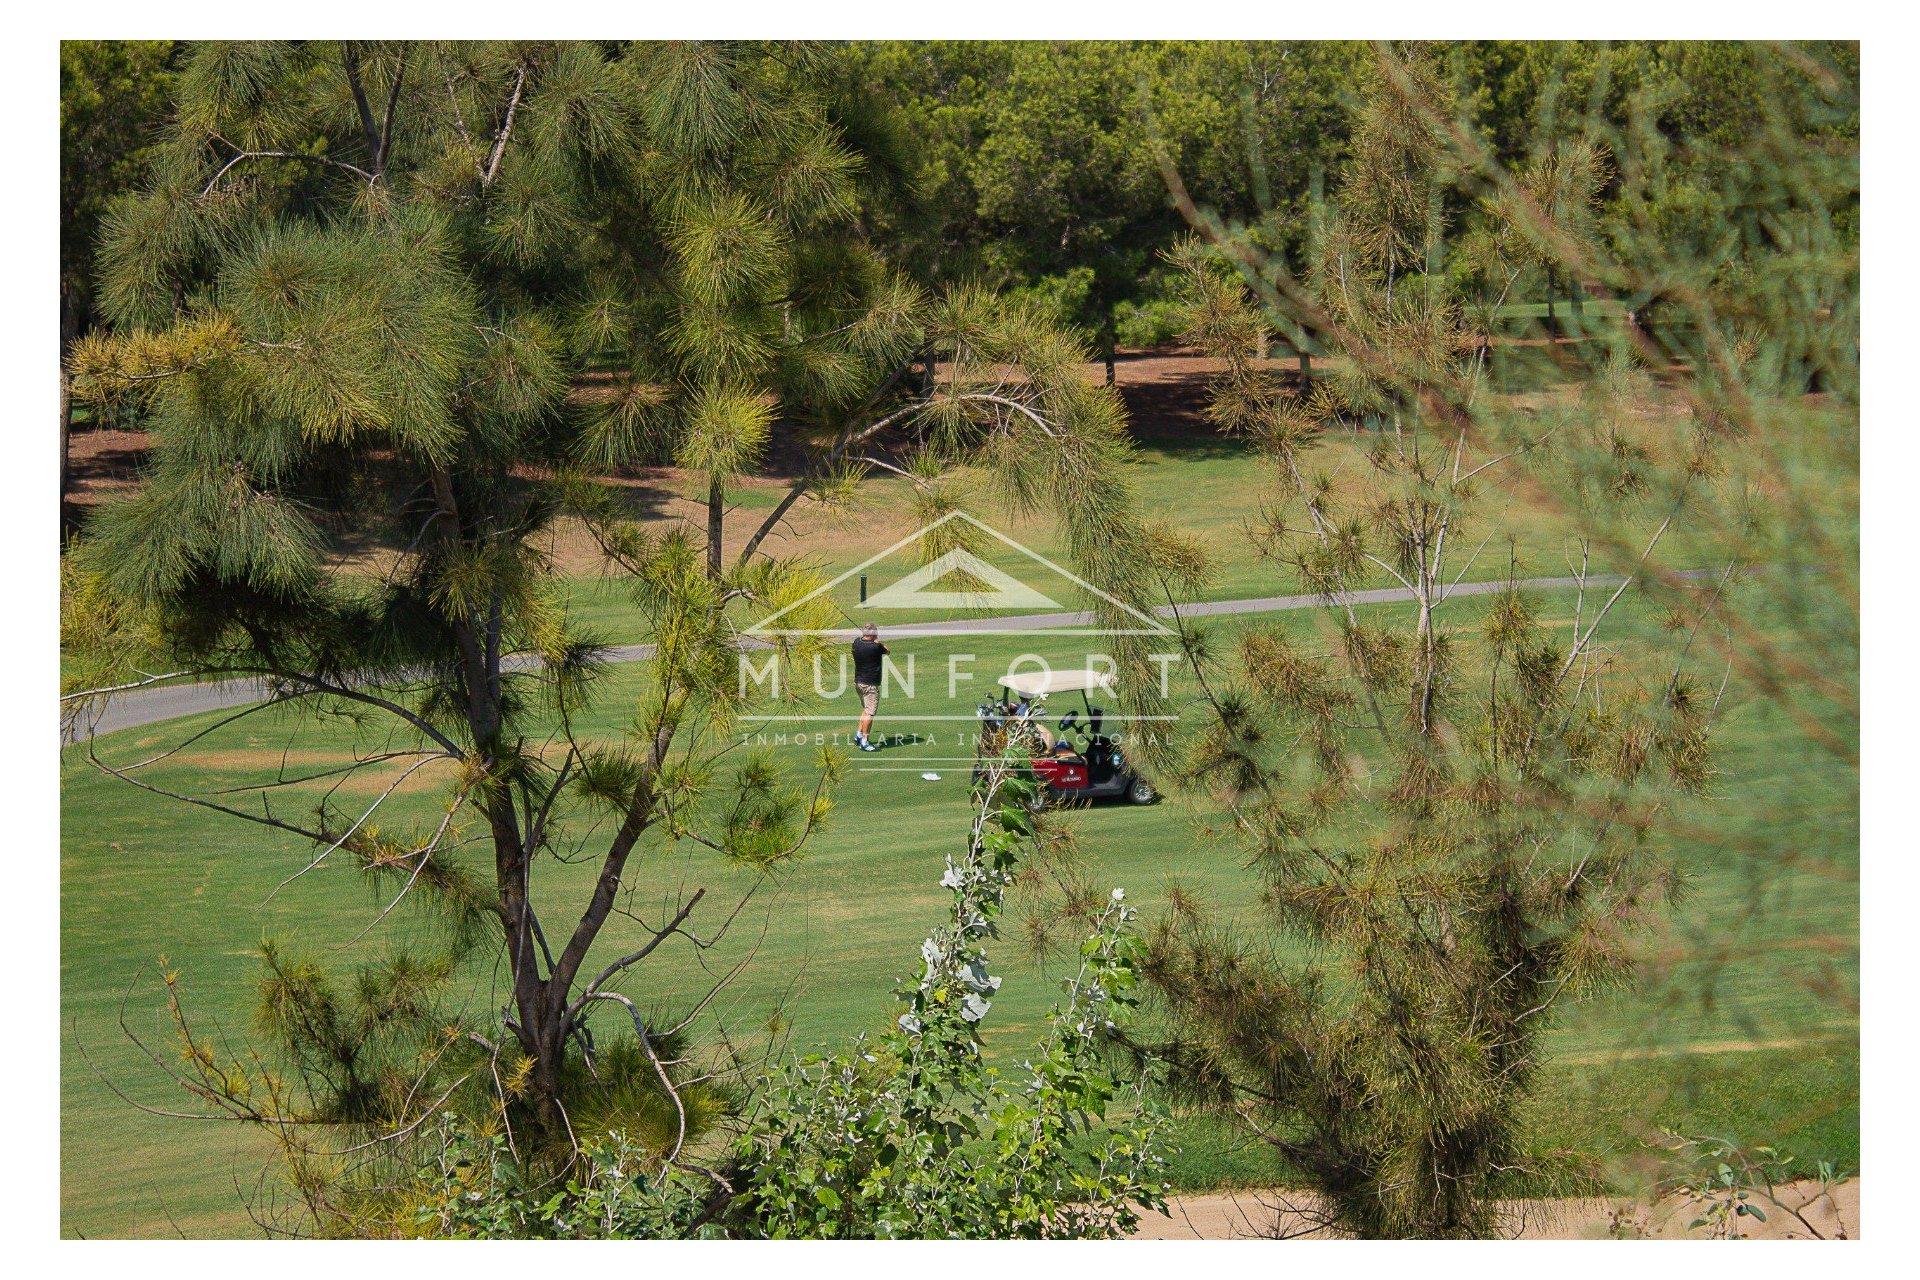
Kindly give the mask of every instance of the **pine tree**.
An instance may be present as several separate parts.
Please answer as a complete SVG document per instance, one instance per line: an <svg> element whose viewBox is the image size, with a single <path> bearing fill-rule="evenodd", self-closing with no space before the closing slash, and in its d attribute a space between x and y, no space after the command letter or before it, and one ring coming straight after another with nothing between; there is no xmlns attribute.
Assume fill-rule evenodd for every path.
<svg viewBox="0 0 1920 1280"><path fill-rule="evenodd" d="M748 696L734 669L740 629L819 586L810 571L772 554L779 518L798 501L851 502L874 467L910 474L930 512L956 501L944 477L963 462L989 465L1009 500L1066 514L1068 551L1087 576L1124 592L1142 570L1127 550L1132 502L1119 401L1078 375L1087 353L1031 312L973 290L930 296L896 271L864 227L896 170L854 144L881 131L849 109L835 53L794 45L322 42L192 47L155 182L112 213L101 250L103 303L118 331L80 344L70 365L78 391L98 403L137 399L154 433L153 462L138 493L101 511L72 558L71 619L114 618L108 640L154 643L184 675L266 681L269 707L351 715L393 728L402 744L353 763L446 761L452 781L436 817L411 831L325 798L309 813L182 794L176 797L313 843L310 863L349 858L393 890L377 920L404 906L450 917L461 946L497 945L511 991L497 1024L457 1022L451 1039L430 1030L460 952L364 966L349 984L270 959L264 1027L283 1053L307 1064L297 1090L266 1068L225 1064L182 1019L189 1088L211 1105L307 1143L303 1121L352 1122L383 1137L413 1131L446 1080L489 1081L488 1112L526 1143L565 1146L595 1097L657 1086L671 1099L677 1152L699 1116L666 1051L687 1028L656 1024L621 988L662 943L715 944L691 924L702 889L629 955L589 957L647 841L697 841L733 863L771 868L827 820L835 758L823 756L816 786L789 786L767 759L721 758ZM632 592L655 652L627 737L594 742L576 728L597 697L602 647L569 624L545 539L569 515L583 521ZM598 475L640 460L675 461L705 484L705 523L657 532L633 523ZM810 461L782 507L726 554L728 486L759 468L775 432L794 433ZM381 577L346 570L335 553L342 531L384 528L394 552ZM556 902L538 874L559 856L594 858L600 871L586 902ZM623 1052L590 1037L590 1019L618 1004L635 1035ZM368 1089L354 1026L381 1027L379 1088ZM90 760L131 784L174 795L93 751ZM818 640L786 639L783 655L804 662ZM930 388L909 376L923 358L937 362ZM340 1166L302 1144L306 1171ZM325 1178L298 1177L310 1202Z"/></svg>
<svg viewBox="0 0 1920 1280"><path fill-rule="evenodd" d="M1507 230L1604 279L1631 268L1579 259L1592 246L1583 223L1529 199L1558 184L1481 170L1430 57L1387 52L1355 122L1354 151L1312 280L1300 283L1229 234L1174 255L1188 279L1190 338L1225 363L1211 393L1215 422L1252 438L1271 466L1274 496L1257 529L1263 549L1327 603L1327 645L1260 628L1223 653L1191 624L1182 629L1199 695L1184 776L1221 806L1224 828L1262 878L1256 925L1230 928L1183 892L1150 937L1149 980L1163 993L1176 1081L1236 1112L1323 1194L1333 1228L1361 1236L1474 1237L1495 1231L1503 1176L1561 1172L1528 1146L1519 1115L1539 1071L1541 1034L1570 999L1630 979L1632 933L1657 917L1683 884L1655 835L1663 814L1711 786L1710 731L1718 703L1692 639L1721 604L1748 540L1718 527L1732 445L1718 383L1702 378L1691 428L1653 451L1631 434L1637 378L1625 335L1597 354L1591 385L1577 405L1537 417L1477 397L1483 349L1434 263L1460 175L1506 193ZM1571 633L1510 585L1472 626L1449 624L1448 591L1497 536L1497 485L1558 504L1582 531ZM1297 397L1259 363L1275 311L1312 330L1345 365ZM1629 587L1668 607L1678 629L1672 646L1607 639ZM1344 493L1313 459L1331 431L1373 434L1364 491ZM1728 560L1698 582L1664 564L1678 527L1705 529ZM1351 593L1376 575L1405 589L1415 605L1400 625L1358 613ZM1623 575L1601 588L1593 565L1605 561Z"/></svg>

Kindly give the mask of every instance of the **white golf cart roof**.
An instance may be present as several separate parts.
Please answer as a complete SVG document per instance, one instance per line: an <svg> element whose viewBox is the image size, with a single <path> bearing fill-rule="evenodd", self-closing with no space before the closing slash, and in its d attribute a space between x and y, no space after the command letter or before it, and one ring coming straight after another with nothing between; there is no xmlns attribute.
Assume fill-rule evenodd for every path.
<svg viewBox="0 0 1920 1280"><path fill-rule="evenodd" d="M1076 691L1101 690L1110 694L1114 692L1113 676L1106 672L1088 669L1084 670L1040 671L1009 673L1001 678L1001 685L1025 697Z"/></svg>

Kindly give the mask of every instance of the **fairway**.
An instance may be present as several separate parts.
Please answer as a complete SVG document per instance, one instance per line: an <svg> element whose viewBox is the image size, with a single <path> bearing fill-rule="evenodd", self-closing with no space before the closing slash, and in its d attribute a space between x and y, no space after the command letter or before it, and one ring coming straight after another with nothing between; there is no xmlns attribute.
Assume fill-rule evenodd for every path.
<svg viewBox="0 0 1920 1280"><path fill-rule="evenodd" d="M1202 416L1210 362L1184 350L1144 353L1119 365L1117 386L1132 415L1133 480L1144 514L1200 541L1213 571L1198 599L1242 599L1297 591L1292 575L1261 554L1258 542L1291 482L1266 463L1253 441L1220 433ZM804 502L789 511L768 548L783 556L802 556L827 579L837 577L917 534L922 526L909 480L877 471L862 483L859 502L850 511ZM1544 494L1530 491L1494 493L1474 511L1455 570L1471 581L1503 578L1510 552L1530 576L1577 573L1567 536L1581 518ZM1825 491L1833 502L1858 510L1857 423L1842 406L1806 403L1766 437L1766 456L1782 484ZM592 541L576 526L564 522L544 546L566 577L566 600L572 622L612 644L647 641L618 576L609 572ZM1057 513L1045 510L1008 511L989 474L963 468L955 482L969 512L1049 562L1069 564ZM626 495L635 519L657 531L700 517L700 481L675 467L641 469ZM1331 432L1314 443L1311 471L1326 478L1335 503L1364 504L1371 484L1368 456L1379 440L1370 433ZM789 490L789 480L748 476L733 490L726 532L729 558ZM1657 453L1685 437L1676 396L1649 388L1619 429ZM1669 564L1710 564L1719 548L1714 535L1681 525L1670 532L1662 553ZM1571 411L1583 401L1579 383L1550 383L1510 397L1532 414ZM1349 579L1355 590L1396 586L1390 573L1369 562ZM980 551L996 567L1017 569L1022 557L994 539L983 537ZM855 577L837 586L830 598L852 616L860 585ZM903 558L898 552L875 566L874 589ZM385 552L350 562L373 571L385 569ZM1089 365L1082 376L1095 381L1100 367Z"/></svg>
<svg viewBox="0 0 1920 1280"><path fill-rule="evenodd" d="M1641 985L1570 1008L1554 1033L1529 1136L1541 1147L1629 1153L1660 1126L1733 1135L1858 1167L1858 831L1854 774L1801 734L1773 703L1735 684L1725 702L1717 799L1678 816L1672 848L1691 885L1681 909L1640 940ZM128 1024L164 1054L170 1050L154 967L159 956L182 974L189 1011L238 1047L247 1041L258 940L268 933L330 965L373 954L414 927L397 914L355 943L383 904L343 866L322 868L273 892L311 853L301 843L141 792L100 774L70 747L63 773L62 899L62 1230L68 1234L248 1234L241 1192L252 1193L268 1157L257 1138L229 1125L140 1115L103 1086L79 1047L128 1095L159 1109L193 1109L121 1035L115 1019L125 996ZM700 967L688 953L662 949L624 987L646 1008L685 1009L733 959L753 959L707 1015L740 1043L778 1033L800 1051L886 1024L893 981L912 970L919 942L946 907L938 878L966 820L971 714L993 676L1022 652L1077 666L1083 645L1056 636L978 639L973 681L945 696L946 641L896 641L895 657L920 656L911 717L882 706L875 737L897 744L849 758L830 825L760 888L726 943ZM1230 845L1204 835L1212 815L1178 795L1151 806L1108 805L1055 817L1072 834L1078 870L1097 888L1123 886L1151 920L1172 886L1218 904L1253 901L1253 881ZM272 778L296 729L263 713L206 738L150 771L154 784L208 790ZM1026 890L993 958L1006 980L985 1027L990 1052L1017 1055L1055 996L1061 958L1033 955L1022 938L1025 916L1045 909L1045 889ZM729 904L753 879L692 842L645 845L630 910L656 921L677 895L705 885L713 903ZM1266 1157L1203 1116L1185 1118L1175 1180L1188 1187L1271 1182L1280 1173ZM796 784L809 784L819 735L845 734L853 719L850 693L806 722L739 726L744 748L769 751ZM373 744L342 727L303 730L285 766L308 770ZM98 749L116 763L153 753L218 716L111 734ZM586 736L615 736L644 668L617 667ZM1325 620L1308 612L1212 622L1222 643L1250 624L1312 634ZM592 868L548 865L534 891L577 902ZM475 1011L500 1003L500 974L488 967L466 977ZM419 774L395 798L424 815L436 784ZM640 926L616 916L594 954L616 954ZM1467 597L1447 606L1448 626L1472 627L1482 601ZM1572 596L1541 595L1542 618L1565 622ZM1657 625L1636 610L1619 618L1628 633ZM391 776L356 781L370 799Z"/></svg>

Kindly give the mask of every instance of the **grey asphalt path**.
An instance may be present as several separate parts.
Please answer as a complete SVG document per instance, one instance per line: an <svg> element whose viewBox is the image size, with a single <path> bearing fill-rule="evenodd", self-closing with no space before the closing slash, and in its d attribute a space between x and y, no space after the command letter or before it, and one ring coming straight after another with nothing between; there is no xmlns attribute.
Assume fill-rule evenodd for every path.
<svg viewBox="0 0 1920 1280"><path fill-rule="evenodd" d="M63 742L205 712L242 707L265 700L267 694L262 681L249 679L218 683L185 683L153 686L112 694L87 723L61 730ZM985 620L963 620L888 626L888 637L901 639L958 634L971 635L1052 631L1094 624L1090 612L1061 612ZM1320 607L1328 602L1316 595L1287 595L1190 603L1179 607L1180 617L1237 615ZM1413 592L1397 587L1352 592L1336 598L1332 603L1373 604L1413 601ZM1496 593L1508 586L1504 581L1459 583L1447 589L1442 599ZM606 659L619 664L652 658L655 646L645 644L610 647ZM1554 590L1579 586L1579 578L1564 576L1521 579L1515 585L1526 590ZM1586 579L1589 589L1612 589L1627 580L1619 575L1598 575ZM825 633L833 638L850 639L858 632L851 628ZM1173 619L1174 609L1163 606L1152 611L1161 619ZM1677 575L1688 579L1705 576L1708 571L1690 571Z"/></svg>

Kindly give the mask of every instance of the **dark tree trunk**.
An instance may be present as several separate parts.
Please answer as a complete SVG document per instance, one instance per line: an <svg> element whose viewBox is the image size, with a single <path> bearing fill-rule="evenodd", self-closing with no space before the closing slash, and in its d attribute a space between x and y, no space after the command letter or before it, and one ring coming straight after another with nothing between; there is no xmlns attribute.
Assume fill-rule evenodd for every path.
<svg viewBox="0 0 1920 1280"><path fill-rule="evenodd" d="M60 385L61 446L60 477L60 498L63 505L69 488L70 454L70 442L72 411L71 378L63 364Z"/></svg>
<svg viewBox="0 0 1920 1280"><path fill-rule="evenodd" d="M569 1125L564 1116L564 1086L562 1078L568 1034L565 993L555 991L550 981L535 983L535 998L519 1007L520 1021L515 1036L533 1064L530 1076L532 1106L537 1125L549 1134L557 1137L567 1133Z"/></svg>
<svg viewBox="0 0 1920 1280"><path fill-rule="evenodd" d="M715 478L710 481L707 503L707 556L709 577L718 581L722 574L723 535L724 531L724 489L719 479Z"/></svg>
<svg viewBox="0 0 1920 1280"><path fill-rule="evenodd" d="M65 502L70 480L70 443L72 412L72 387L67 362L80 327L79 300L71 287L63 285L61 292L60 393L61 437L60 484L59 491L63 522Z"/></svg>

